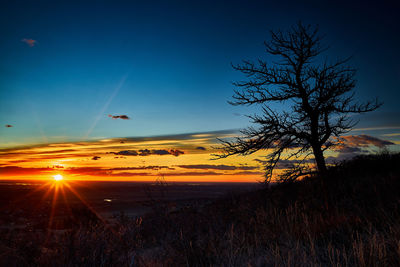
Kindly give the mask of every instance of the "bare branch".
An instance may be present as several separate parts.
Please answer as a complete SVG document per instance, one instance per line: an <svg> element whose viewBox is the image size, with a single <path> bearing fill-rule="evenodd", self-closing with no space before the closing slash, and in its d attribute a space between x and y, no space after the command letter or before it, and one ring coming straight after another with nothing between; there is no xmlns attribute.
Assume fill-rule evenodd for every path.
<svg viewBox="0 0 400 267"><path fill-rule="evenodd" d="M242 136L229 141L220 139L222 153L214 156L218 158L224 158L234 155L248 155L261 150L268 151L267 158L268 163L265 167L265 180L270 181L275 167L282 160L290 160L296 157L296 163L291 170L284 172L281 178L286 181L292 180L299 176L310 172L305 160L313 154L319 172L323 174L326 168L323 152L336 144L332 137L339 137L353 128L356 123L350 119L349 113L361 113L373 111L382 105L378 100L361 103L356 103L353 90L356 85L355 76L356 70L347 64L351 58L347 58L331 63L320 58L328 47L322 45L322 38L318 33L318 27L303 25L300 21L288 31L270 31L271 39L264 43L267 53L277 59L273 62L267 62L260 59L256 62L244 61L240 64L231 66L236 70L244 74L247 80L233 83L236 88L232 99L229 103L233 105L260 105L262 113L248 116L251 121L257 127L250 127L241 131ZM284 109L274 111L271 107L271 103L281 103ZM303 160L297 159L303 156Z"/></svg>

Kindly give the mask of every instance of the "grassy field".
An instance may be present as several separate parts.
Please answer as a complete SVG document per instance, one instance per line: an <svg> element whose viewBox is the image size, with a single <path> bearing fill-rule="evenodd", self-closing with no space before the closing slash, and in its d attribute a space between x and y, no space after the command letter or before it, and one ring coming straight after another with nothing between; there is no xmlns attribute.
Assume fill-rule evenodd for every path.
<svg viewBox="0 0 400 267"><path fill-rule="evenodd" d="M112 224L105 223L93 216L80 216L81 220L71 229L60 231L37 231L1 229L0 250L0 266L228 266L400 266L400 154L386 154L362 156L330 168L322 184L320 177L311 177L289 184L282 184L246 193L228 194L221 198L199 204L193 203L177 208L168 201L154 198L151 212L141 217L134 218L120 214Z"/></svg>

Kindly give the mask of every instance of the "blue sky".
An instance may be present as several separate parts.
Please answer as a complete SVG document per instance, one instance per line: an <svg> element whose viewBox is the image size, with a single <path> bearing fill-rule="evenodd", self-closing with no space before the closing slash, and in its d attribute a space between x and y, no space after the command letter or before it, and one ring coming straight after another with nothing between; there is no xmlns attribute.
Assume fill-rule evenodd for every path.
<svg viewBox="0 0 400 267"><path fill-rule="evenodd" d="M399 6L388 1L370 4L363 1L348 3L344 1L282 1L278 3L265 1L84 1L3 1L0 10L0 119L0 139L2 146L115 137L161 135L243 128L248 125L247 117L237 115L257 111L253 108L233 107L228 104L234 88L230 82L242 79L242 75L231 68L231 63L239 63L243 59L269 58L264 52L263 41L267 39L269 29L286 28L301 19L304 23L317 24L331 48L326 55L331 58L354 56L351 62L358 70L356 91L360 101L378 96L385 105L377 112L361 117L359 127L383 127L385 132L374 132L378 135L400 132L400 114L398 101L400 96L400 43L398 18ZM108 114L117 115L126 114L131 120L111 119ZM22 39L36 40L32 47ZM2 125L14 125L8 128Z"/></svg>

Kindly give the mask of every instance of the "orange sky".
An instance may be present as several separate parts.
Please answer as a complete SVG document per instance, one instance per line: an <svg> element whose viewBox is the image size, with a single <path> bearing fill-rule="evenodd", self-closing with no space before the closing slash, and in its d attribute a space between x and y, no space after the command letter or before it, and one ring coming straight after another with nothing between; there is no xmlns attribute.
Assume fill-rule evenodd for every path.
<svg viewBox="0 0 400 267"><path fill-rule="evenodd" d="M216 135L212 133L203 134L189 134L163 137L143 138L124 138L106 139L88 142L60 143L5 149L0 150L0 164L1 168L0 177L4 179L48 179L57 174L62 174L65 179L77 180L154 181L157 177L164 176L167 181L213 181L218 182L225 181L256 182L262 180L262 166L254 160L258 155L253 155L249 157L232 157L227 159L213 160L211 154L217 152L213 147L217 146ZM229 134L219 134L219 137L228 137Z"/></svg>
<svg viewBox="0 0 400 267"><path fill-rule="evenodd" d="M261 151L248 156L234 156L224 159L212 160L212 154L219 152L215 148L218 144L217 138L227 138L238 135L237 133L226 131L192 134L186 134L144 138L123 138L103 139L95 141L46 144L0 149L0 179L51 179L53 175L62 174L66 180L97 180L120 181L153 181L162 176L168 181L239 182L257 182L263 180L263 169L262 162L268 151ZM336 152L325 154L330 159L340 159L346 156L368 149L373 146L382 148L390 142L365 135L351 135L345 137L342 145L337 147Z"/></svg>

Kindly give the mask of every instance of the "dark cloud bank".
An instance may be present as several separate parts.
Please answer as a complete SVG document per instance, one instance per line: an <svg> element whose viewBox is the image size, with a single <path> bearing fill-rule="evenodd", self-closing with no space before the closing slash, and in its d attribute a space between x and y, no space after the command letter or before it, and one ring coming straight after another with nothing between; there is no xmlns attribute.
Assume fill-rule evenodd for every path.
<svg viewBox="0 0 400 267"><path fill-rule="evenodd" d="M116 155L129 156L140 156L159 155L172 155L177 157L185 152L177 149L166 150L164 149L158 149L152 150L146 149L142 149L140 150L127 150L116 152L109 152Z"/></svg>

